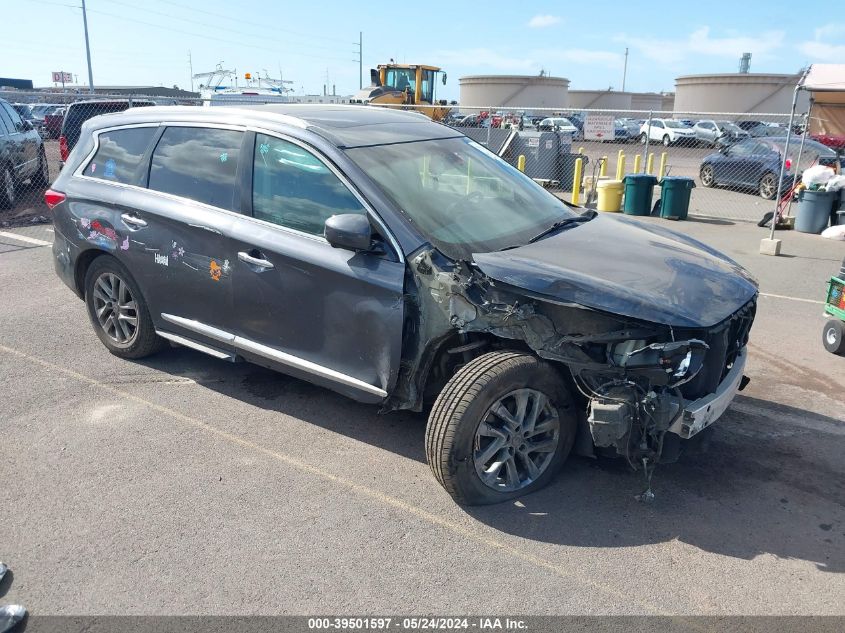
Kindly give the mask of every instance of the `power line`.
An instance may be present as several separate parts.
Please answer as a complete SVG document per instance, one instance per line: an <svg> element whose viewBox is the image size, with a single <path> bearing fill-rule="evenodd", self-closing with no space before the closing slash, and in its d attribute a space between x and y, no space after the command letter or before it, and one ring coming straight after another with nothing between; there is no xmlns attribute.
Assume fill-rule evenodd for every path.
<svg viewBox="0 0 845 633"><path fill-rule="evenodd" d="M131 18L128 20L135 24L142 24L160 29L213 41L222 42L227 44L264 50L279 53L278 49L226 39L210 36L206 34L187 31L163 25ZM307 53L289 52L288 55L335 61L342 61L346 63L347 59L306 54ZM88 13L94 13L123 20L127 19L123 16L98 10L88 9Z"/></svg>
<svg viewBox="0 0 845 633"><path fill-rule="evenodd" d="M232 21L240 22L252 26L267 27L268 25L247 20L193 7L169 0L159 0L160 2L195 12L202 13ZM340 44L345 42L337 38L318 35L305 34L300 30L294 30L273 26L272 29L278 32L284 32L312 39L320 39L329 41Z"/></svg>
<svg viewBox="0 0 845 633"><path fill-rule="evenodd" d="M164 17L173 20L178 20L205 27L216 29L247 36L252 36L252 33L232 28L226 25L217 24L199 21L193 18L187 18L178 16L170 13L159 11L145 7L139 7L135 4L124 2L117 0L110 0L109 4L121 5L133 9L141 10L146 14L152 14ZM297 46L305 46L318 49L336 51L337 47L324 46L317 44L297 44ZM273 27L266 25L260 25L256 24L257 27L266 28L277 30ZM300 33L298 37L304 37Z"/></svg>

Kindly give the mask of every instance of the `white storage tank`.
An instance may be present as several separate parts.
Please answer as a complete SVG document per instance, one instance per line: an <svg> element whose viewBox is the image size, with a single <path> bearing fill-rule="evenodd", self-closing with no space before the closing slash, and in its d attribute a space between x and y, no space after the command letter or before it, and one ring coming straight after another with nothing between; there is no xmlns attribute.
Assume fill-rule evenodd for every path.
<svg viewBox="0 0 845 633"><path fill-rule="evenodd" d="M532 108L566 108L568 104L568 95L569 79L542 75L474 75L459 77L460 93L460 104L462 108L475 107L501 109L524 110L530 114Z"/></svg>
<svg viewBox="0 0 845 633"><path fill-rule="evenodd" d="M789 113L795 87L800 77L796 74L748 73L724 73L680 76L676 78L676 88L674 106L674 112L681 114L689 112L763 113ZM799 92L798 112L806 111L809 103L809 97L804 91Z"/></svg>

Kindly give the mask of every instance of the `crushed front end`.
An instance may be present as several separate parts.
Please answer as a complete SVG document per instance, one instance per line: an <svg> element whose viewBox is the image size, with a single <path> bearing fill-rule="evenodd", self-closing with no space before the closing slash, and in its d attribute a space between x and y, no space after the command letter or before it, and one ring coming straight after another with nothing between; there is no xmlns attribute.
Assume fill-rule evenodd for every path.
<svg viewBox="0 0 845 633"><path fill-rule="evenodd" d="M471 262L452 262L439 256L435 250L418 253L410 263L416 282L420 312L430 318L437 313L468 340L486 341L489 347L526 347L544 359L566 366L562 373L582 395L585 414L575 449L582 454L609 454L624 457L633 469L643 471L649 484L640 499L651 500L650 480L655 464L677 460L682 442L698 435L718 419L748 379L743 374L746 358L746 346L756 310L756 288L750 292L750 298L728 317L712 327L678 327L622 315L539 294L504 281L492 279Z"/></svg>

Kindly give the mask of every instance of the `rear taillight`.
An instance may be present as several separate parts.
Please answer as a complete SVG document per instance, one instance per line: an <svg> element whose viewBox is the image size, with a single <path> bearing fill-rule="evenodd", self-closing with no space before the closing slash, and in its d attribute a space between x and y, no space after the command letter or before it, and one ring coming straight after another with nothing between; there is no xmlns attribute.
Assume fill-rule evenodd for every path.
<svg viewBox="0 0 845 633"><path fill-rule="evenodd" d="M45 203L48 207L51 210L66 199L66 194L50 189L45 192L44 197Z"/></svg>
<svg viewBox="0 0 845 633"><path fill-rule="evenodd" d="M791 159L787 159L785 162L785 168L787 171L791 169L792 163Z"/></svg>
<svg viewBox="0 0 845 633"><path fill-rule="evenodd" d="M67 140L66 136L61 135L59 139L59 145L60 157L62 161L66 161L68 159L69 153L68 147Z"/></svg>

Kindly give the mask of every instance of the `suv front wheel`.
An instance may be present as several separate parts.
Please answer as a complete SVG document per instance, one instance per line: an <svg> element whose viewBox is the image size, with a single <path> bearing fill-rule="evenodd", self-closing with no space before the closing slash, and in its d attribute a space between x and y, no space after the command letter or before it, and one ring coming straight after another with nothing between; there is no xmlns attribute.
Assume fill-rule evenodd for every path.
<svg viewBox="0 0 845 633"><path fill-rule="evenodd" d="M577 428L576 409L560 375L550 364L530 354L511 351L496 351L478 357L462 368L447 384L437 399L429 417L426 433L426 456L435 477L458 503L470 505L497 503L538 490L550 482L570 452Z"/></svg>
<svg viewBox="0 0 845 633"><path fill-rule="evenodd" d="M108 350L113 354L122 358L139 359L153 354L166 346L166 342L157 335L145 302L134 280L124 266L114 258L108 255L103 255L96 258L87 270L85 278L85 299L90 319L97 335Z"/></svg>

